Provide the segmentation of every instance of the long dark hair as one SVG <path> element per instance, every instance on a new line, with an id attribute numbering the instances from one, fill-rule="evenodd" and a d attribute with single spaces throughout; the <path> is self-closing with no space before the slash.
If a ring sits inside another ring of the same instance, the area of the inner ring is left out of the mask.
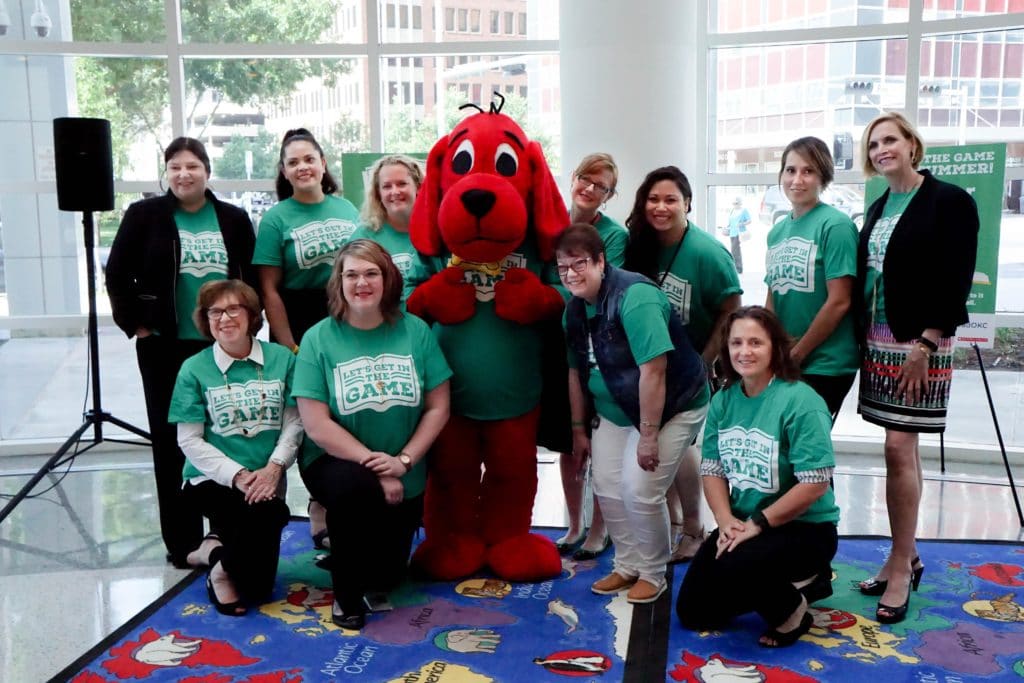
<path id="1" fill-rule="evenodd" d="M 322 148 L 310 131 L 304 128 L 298 128 L 286 131 L 281 144 L 279 156 L 278 173 L 275 183 L 276 192 L 279 200 L 284 200 L 294 195 L 294 189 L 291 184 L 286 178 L 283 171 L 286 147 L 293 142 L 304 141 L 311 143 L 322 158 L 327 158 Z M 339 186 L 326 166 L 321 181 L 322 188 L 325 195 L 333 194 L 339 190 Z"/>
<path id="2" fill-rule="evenodd" d="M 686 176 L 677 166 L 664 166 L 650 172 L 637 190 L 632 210 L 625 223 L 629 231 L 629 241 L 625 253 L 624 268 L 644 275 L 657 281 L 658 271 L 658 255 L 660 248 L 655 229 L 647 222 L 646 209 L 647 198 L 653 186 L 659 182 L 669 180 L 673 182 L 689 205 L 687 213 L 692 209 L 692 189 Z"/>
<path id="3" fill-rule="evenodd" d="M 732 366 L 729 350 L 729 335 L 733 322 L 742 319 L 751 319 L 758 323 L 767 334 L 772 345 L 770 368 L 774 375 L 786 381 L 794 381 L 800 379 L 800 368 L 791 356 L 792 341 L 777 316 L 772 312 L 762 306 L 755 305 L 738 308 L 731 312 L 722 323 L 720 338 L 720 358 L 724 360 L 721 365 L 724 378 L 729 385 L 741 379 L 738 373 Z"/>

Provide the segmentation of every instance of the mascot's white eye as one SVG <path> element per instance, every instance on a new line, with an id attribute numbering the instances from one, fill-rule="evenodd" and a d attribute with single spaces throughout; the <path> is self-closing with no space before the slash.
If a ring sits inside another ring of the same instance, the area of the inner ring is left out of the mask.
<path id="1" fill-rule="evenodd" d="M 508 177 L 515 176 L 518 166 L 518 157 L 516 152 L 510 144 L 506 143 L 502 143 L 497 148 L 495 155 L 495 167 L 497 172 L 501 175 Z"/>
<path id="2" fill-rule="evenodd" d="M 452 160 L 452 170 L 456 173 L 462 175 L 467 173 L 473 168 L 475 153 L 474 148 L 471 140 L 466 139 L 460 143 Z"/>

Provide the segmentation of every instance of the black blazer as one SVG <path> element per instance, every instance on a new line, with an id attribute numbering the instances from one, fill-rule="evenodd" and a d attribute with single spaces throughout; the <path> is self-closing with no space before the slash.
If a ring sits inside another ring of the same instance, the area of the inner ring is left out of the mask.
<path id="1" fill-rule="evenodd" d="M 175 295 L 181 258 L 178 231 L 173 215 L 179 203 L 174 195 L 168 192 L 163 195 L 141 200 L 130 205 L 126 211 L 110 251 L 106 269 L 106 286 L 111 302 L 114 322 L 131 338 L 140 326 L 157 331 L 161 336 L 175 338 L 178 326 L 175 305 Z M 245 210 L 217 199 L 208 189 L 205 197 L 214 207 L 228 256 L 228 277 L 242 279 L 259 291 L 252 260 L 256 234 Z"/>
<path id="2" fill-rule="evenodd" d="M 966 302 L 971 288 L 976 261 L 979 219 L 975 200 L 963 188 L 935 179 L 929 171 L 921 170 L 924 181 L 906 208 L 892 233 L 883 262 L 882 276 L 884 291 L 886 319 L 896 340 L 904 342 L 918 338 L 925 328 L 939 328 L 945 337 L 952 336 L 959 325 L 968 321 Z M 889 195 L 889 190 L 868 208 L 859 241 L 857 294 L 862 323 L 868 320 L 870 302 L 864 301 L 869 238 Z"/>

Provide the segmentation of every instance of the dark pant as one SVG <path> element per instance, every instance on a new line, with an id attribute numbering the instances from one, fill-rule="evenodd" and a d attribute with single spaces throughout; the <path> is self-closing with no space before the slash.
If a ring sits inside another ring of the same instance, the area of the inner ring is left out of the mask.
<path id="1" fill-rule="evenodd" d="M 198 546 L 203 536 L 202 515 L 198 509 L 187 504 L 182 494 L 182 474 L 185 458 L 177 444 L 177 426 L 168 422 L 169 408 L 175 382 L 182 363 L 188 358 L 209 346 L 209 341 L 181 340 L 153 335 L 136 341 L 136 350 L 143 386 L 152 445 L 161 531 L 166 548 L 175 564 L 183 565 L 187 554 Z"/>
<path id="2" fill-rule="evenodd" d="M 854 374 L 831 376 L 825 375 L 805 374 L 800 378 L 815 390 L 824 400 L 834 423 L 842 406 L 843 401 L 851 388 L 856 375 Z"/>
<path id="3" fill-rule="evenodd" d="M 328 315 L 327 295 L 324 289 L 290 289 L 282 288 L 279 293 L 284 304 L 290 330 L 293 338 L 297 344 L 301 344 L 301 340 L 306 331 Z M 276 341 L 275 337 L 271 333 L 271 340 Z"/>
<path id="4" fill-rule="evenodd" d="M 685 628 L 699 630 L 723 629 L 733 617 L 752 611 L 758 613 L 770 627 L 777 627 L 795 611 L 801 602 L 801 593 L 791 584 L 827 570 L 837 549 L 838 539 L 836 524 L 791 522 L 784 525 L 766 530 L 716 559 L 718 530 L 714 531 L 702 545 L 689 566 L 676 602 L 677 615 Z"/>
<path id="5" fill-rule="evenodd" d="M 253 602 L 265 600 L 272 593 L 278 566 L 282 531 L 290 516 L 289 508 L 284 501 L 278 498 L 251 504 L 247 503 L 241 491 L 208 480 L 195 485 L 186 482 L 183 491 L 184 497 L 192 507 L 210 520 L 211 528 L 216 529 L 223 546 L 220 561 L 243 600 Z"/>
<path id="6" fill-rule="evenodd" d="M 423 495 L 408 499 L 397 505 L 388 505 L 376 474 L 361 465 L 325 454 L 315 461 L 302 472 L 302 478 L 308 489 L 325 508 L 333 560 L 331 564 L 332 584 L 335 598 L 346 616 L 367 611 L 361 599 L 370 590 L 390 590 L 405 577 L 414 533 L 421 523 Z"/>
<path id="7" fill-rule="evenodd" d="M 730 237 L 731 247 L 731 253 L 734 260 L 737 273 L 743 274 L 743 266 L 741 244 L 741 239 L 739 235 Z"/>

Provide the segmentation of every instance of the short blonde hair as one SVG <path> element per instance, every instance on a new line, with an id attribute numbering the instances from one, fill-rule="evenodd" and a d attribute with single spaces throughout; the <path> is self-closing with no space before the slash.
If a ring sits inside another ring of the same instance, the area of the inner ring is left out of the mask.
<path id="1" fill-rule="evenodd" d="M 911 152 L 911 164 L 915 170 L 919 167 L 925 152 L 925 145 L 915 126 L 902 114 L 898 112 L 885 112 L 874 119 L 868 124 L 863 133 L 861 143 L 862 169 L 865 176 L 869 178 L 878 174 L 870 160 L 868 151 L 869 139 L 874 127 L 885 122 L 892 122 L 900 131 L 904 138 L 912 142 L 915 149 Z"/>
<path id="2" fill-rule="evenodd" d="M 593 153 L 584 157 L 573 172 L 573 178 L 593 172 L 597 172 L 606 170 L 610 172 L 612 179 L 611 190 L 608 195 L 608 199 L 616 194 L 616 188 L 618 180 L 618 168 L 612 156 L 606 153 Z"/>
<path id="3" fill-rule="evenodd" d="M 423 182 L 423 171 L 418 161 L 409 156 L 396 154 L 382 157 L 371 168 L 371 178 L 365 189 L 365 197 L 360 216 L 362 223 L 374 231 L 378 231 L 387 220 L 387 214 L 382 202 L 379 186 L 379 179 L 381 171 L 384 167 L 394 165 L 405 167 L 409 172 L 412 180 L 418 191 Z"/>
<path id="4" fill-rule="evenodd" d="M 257 292 L 249 285 L 241 280 L 235 279 L 209 281 L 201 286 L 197 296 L 197 305 L 194 310 L 192 318 L 199 332 L 205 337 L 209 339 L 213 338 L 207 312 L 218 299 L 229 294 L 234 294 L 243 308 L 249 313 L 249 328 L 247 332 L 249 336 L 254 336 L 259 331 L 263 324 L 262 309 Z"/>

